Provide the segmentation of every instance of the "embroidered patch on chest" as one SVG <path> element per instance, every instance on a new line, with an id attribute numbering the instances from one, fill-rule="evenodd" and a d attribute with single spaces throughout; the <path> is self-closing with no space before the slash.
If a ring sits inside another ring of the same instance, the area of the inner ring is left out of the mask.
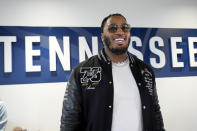
<path id="1" fill-rule="evenodd" d="M 81 67 L 80 72 L 81 76 L 80 81 L 83 87 L 87 87 L 87 89 L 95 89 L 95 88 L 99 83 L 101 80 L 101 69 L 102 71 L 101 67 Z"/>

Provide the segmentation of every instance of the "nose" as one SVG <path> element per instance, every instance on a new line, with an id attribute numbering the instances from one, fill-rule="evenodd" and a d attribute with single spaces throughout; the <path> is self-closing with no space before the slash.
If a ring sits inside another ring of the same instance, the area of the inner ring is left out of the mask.
<path id="1" fill-rule="evenodd" d="M 121 35 L 125 33 L 123 31 L 119 26 L 116 32 L 116 34 L 121 34 Z"/>

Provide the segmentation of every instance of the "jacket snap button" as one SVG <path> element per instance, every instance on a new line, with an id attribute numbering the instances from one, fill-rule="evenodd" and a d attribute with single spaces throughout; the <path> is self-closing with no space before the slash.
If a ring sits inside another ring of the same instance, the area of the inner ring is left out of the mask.
<path id="1" fill-rule="evenodd" d="M 146 108 L 146 106 L 143 106 L 144 111 Z"/>
<path id="2" fill-rule="evenodd" d="M 139 86 L 141 86 L 141 83 L 138 83 Z"/>
<path id="3" fill-rule="evenodd" d="M 110 82 L 109 80 L 109 84 L 112 84 L 111 80 Z"/>
<path id="4" fill-rule="evenodd" d="M 112 106 L 111 105 L 108 106 L 111 110 Z"/>

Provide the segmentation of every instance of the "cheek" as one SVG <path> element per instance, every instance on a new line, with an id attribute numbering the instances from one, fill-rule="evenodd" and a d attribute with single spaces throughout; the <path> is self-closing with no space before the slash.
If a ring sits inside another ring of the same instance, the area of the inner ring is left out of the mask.
<path id="1" fill-rule="evenodd" d="M 130 33 L 128 33 L 127 35 L 128 39 L 130 37 Z"/>

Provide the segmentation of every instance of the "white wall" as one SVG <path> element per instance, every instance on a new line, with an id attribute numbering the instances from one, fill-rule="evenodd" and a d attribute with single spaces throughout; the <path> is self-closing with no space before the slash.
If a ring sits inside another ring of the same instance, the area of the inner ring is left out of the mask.
<path id="1" fill-rule="evenodd" d="M 163 1 L 159 0 L 104 0 L 74 0 L 70 1 L 66 0 L 44 0 L 40 1 L 16 0 L 0 0 L 0 26 L 61 26 L 66 27 L 71 26 L 75 27 L 79 26 L 88 27 L 86 26 L 95 27 L 100 26 L 102 19 L 110 13 L 120 12 L 127 17 L 129 23 L 134 27 L 153 27 L 176 28 L 197 28 L 197 2 L 194 0 L 180 1 L 182 0 L 167 0 Z M 4 100 L 7 104 L 8 110 L 9 120 L 6 131 L 11 131 L 16 126 L 23 126 L 29 130 L 27 131 L 59 131 L 59 126 L 61 113 L 62 101 L 65 89 L 66 83 L 47 83 L 43 84 L 8 85 L 0 85 L 0 98 Z M 194 113 L 197 109 L 196 95 L 197 91 L 197 87 L 195 81 L 196 77 L 178 77 L 173 78 L 161 78 L 157 79 L 157 85 L 161 108 L 163 113 L 164 120 L 167 131 L 195 131 L 197 128 L 197 113 Z"/>

